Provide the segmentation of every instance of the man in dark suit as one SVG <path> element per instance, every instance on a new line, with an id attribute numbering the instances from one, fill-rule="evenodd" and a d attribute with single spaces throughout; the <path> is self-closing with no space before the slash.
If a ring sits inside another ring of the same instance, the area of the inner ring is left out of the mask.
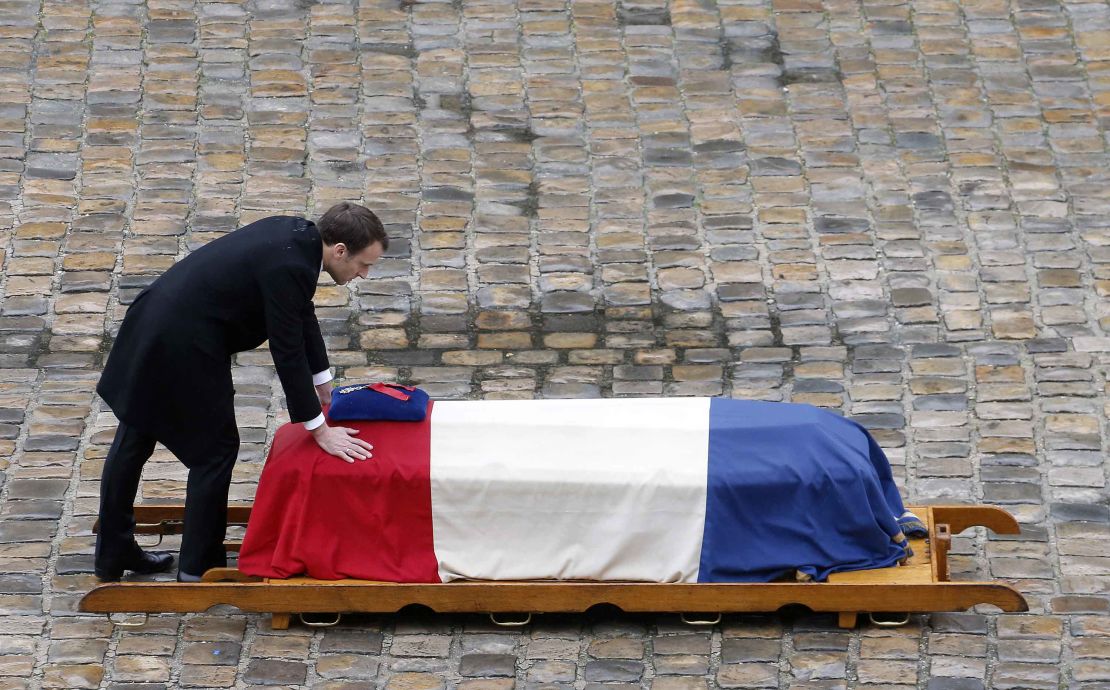
<path id="1" fill-rule="evenodd" d="M 160 441 L 189 468 L 178 580 L 197 580 L 208 568 L 226 566 L 225 538 L 228 490 L 240 441 L 234 416 L 231 356 L 268 342 L 293 422 L 303 422 L 324 450 L 348 462 L 370 457 L 371 444 L 354 436 L 358 431 L 326 425 L 321 406 L 330 402 L 331 377 L 327 355 L 312 302 L 320 271 L 325 271 L 339 284 L 364 277 L 389 244 L 380 220 L 369 210 L 356 204 L 340 203 L 328 210 L 316 224 L 299 217 L 271 217 L 252 223 L 193 251 L 140 293 L 128 310 L 96 390 L 120 419 L 116 435 L 106 458 L 101 485 L 100 526 L 96 544 L 95 574 L 104 581 L 118 580 L 125 570 L 148 574 L 169 569 L 173 556 L 143 552 L 135 541 L 133 505 L 144 464 Z"/>

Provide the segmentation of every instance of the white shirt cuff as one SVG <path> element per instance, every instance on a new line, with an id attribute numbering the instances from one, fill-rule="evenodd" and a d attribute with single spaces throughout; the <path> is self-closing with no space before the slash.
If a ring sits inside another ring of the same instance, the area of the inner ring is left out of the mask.
<path id="1" fill-rule="evenodd" d="M 319 427 L 325 423 L 325 418 L 323 413 L 320 413 L 317 417 L 313 419 L 303 423 L 306 430 L 311 431 Z"/>
<path id="2" fill-rule="evenodd" d="M 314 387 L 330 381 L 333 379 L 330 369 L 325 370 L 313 375 L 312 380 Z"/>

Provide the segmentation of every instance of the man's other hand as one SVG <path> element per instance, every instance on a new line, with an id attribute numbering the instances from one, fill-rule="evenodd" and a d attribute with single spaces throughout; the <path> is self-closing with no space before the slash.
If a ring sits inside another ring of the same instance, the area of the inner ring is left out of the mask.
<path id="1" fill-rule="evenodd" d="M 326 407 L 330 405 L 332 397 L 333 388 L 332 383 L 329 381 L 324 383 L 315 386 L 315 387 L 321 406 Z"/>
<path id="2" fill-rule="evenodd" d="M 349 463 L 359 460 L 371 458 L 373 446 L 367 442 L 354 437 L 360 432 L 356 429 L 330 426 L 323 424 L 311 432 L 318 445 L 327 453 L 340 458 Z"/>

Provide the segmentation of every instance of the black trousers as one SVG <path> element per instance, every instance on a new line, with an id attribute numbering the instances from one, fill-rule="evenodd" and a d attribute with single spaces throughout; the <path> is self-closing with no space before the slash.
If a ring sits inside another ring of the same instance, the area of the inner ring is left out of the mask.
<path id="1" fill-rule="evenodd" d="M 226 552 L 223 545 L 227 526 L 227 502 L 230 483 L 239 445 L 237 430 L 233 420 L 215 435 L 204 457 L 180 458 L 189 469 L 179 564 L 180 571 L 194 575 L 201 575 L 209 568 L 227 566 Z M 100 526 L 96 541 L 95 560 L 97 567 L 113 569 L 136 553 L 138 549 L 134 536 L 135 521 L 133 508 L 143 467 L 154 451 L 156 439 L 121 422 L 104 464 L 100 492 Z"/>

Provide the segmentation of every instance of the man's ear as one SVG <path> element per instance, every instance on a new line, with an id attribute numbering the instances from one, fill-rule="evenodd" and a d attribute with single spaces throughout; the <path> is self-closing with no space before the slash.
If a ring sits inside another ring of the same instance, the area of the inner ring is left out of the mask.
<path id="1" fill-rule="evenodd" d="M 343 242 L 339 242 L 332 246 L 334 255 L 338 258 L 343 258 L 348 252 L 348 248 Z"/>

